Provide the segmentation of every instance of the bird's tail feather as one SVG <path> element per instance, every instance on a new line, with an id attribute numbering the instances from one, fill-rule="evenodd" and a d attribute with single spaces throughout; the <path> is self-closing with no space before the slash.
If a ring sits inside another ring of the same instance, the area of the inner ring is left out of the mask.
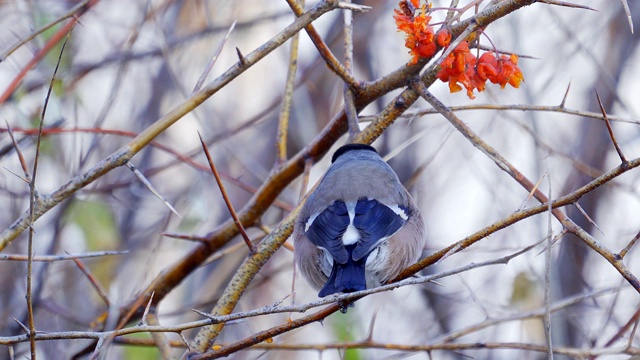
<path id="1" fill-rule="evenodd" d="M 366 257 L 358 261 L 354 261 L 351 256 L 352 249 L 348 249 L 349 254 L 349 258 L 346 263 L 341 264 L 336 261 L 334 261 L 332 270 L 329 278 L 319 293 L 319 297 L 324 297 L 336 293 L 346 293 L 358 291 L 366 289 L 365 267 Z"/>

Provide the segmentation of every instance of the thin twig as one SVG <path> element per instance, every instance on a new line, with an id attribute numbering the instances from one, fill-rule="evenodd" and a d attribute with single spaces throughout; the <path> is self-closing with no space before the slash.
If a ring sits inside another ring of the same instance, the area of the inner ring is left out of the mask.
<path id="1" fill-rule="evenodd" d="M 358 133 L 360 133 L 358 114 L 357 110 L 355 106 L 355 97 L 353 91 L 349 86 L 345 84 L 344 93 L 344 100 L 345 112 L 347 116 L 349 127 L 349 138 L 348 142 L 353 142 L 353 140 Z"/>
<path id="2" fill-rule="evenodd" d="M 204 151 L 210 166 L 212 172 L 215 178 L 224 200 L 231 215 L 250 252 L 250 255 L 255 255 L 256 250 L 245 230 L 244 227 L 239 219 L 237 214 L 227 194 L 219 174 L 216 168 L 206 144 L 200 133 L 198 133 L 199 138 Z"/>
<path id="3" fill-rule="evenodd" d="M 344 66 L 346 71 L 353 77 L 353 16 L 352 11 L 346 9 L 343 13 L 344 41 Z M 345 83 L 343 92 L 345 111 L 349 127 L 349 142 L 352 142 L 354 138 L 360 131 L 358 119 L 358 115 L 355 104 L 355 96 L 353 91 L 349 85 Z M 346 3 L 351 3 L 351 0 L 347 0 Z"/>
<path id="4" fill-rule="evenodd" d="M 449 109 L 454 112 L 463 111 L 480 110 L 513 111 L 552 112 L 595 119 L 605 121 L 600 113 L 565 108 L 564 105 L 560 106 L 541 106 L 535 105 L 513 104 L 502 105 L 498 104 L 471 104 L 473 105 L 450 106 Z M 426 109 L 415 112 L 408 112 L 400 117 L 406 119 L 411 119 L 417 116 L 421 116 L 439 113 L 434 109 Z M 640 125 L 640 120 L 636 119 L 613 116 L 609 116 L 609 120 L 619 122 Z M 360 122 L 370 122 L 375 120 L 375 116 L 360 117 Z"/>
<path id="5" fill-rule="evenodd" d="M 502 54 L 510 56 L 512 54 L 516 55 L 518 58 L 523 59 L 540 60 L 540 58 L 522 53 L 520 53 L 510 50 L 503 50 L 495 46 L 491 43 L 492 46 L 483 45 L 478 43 L 479 44 L 473 44 L 469 47 L 475 49 L 493 52 L 497 54 Z M 482 33 L 487 37 L 486 33 Z"/>
<path id="6" fill-rule="evenodd" d="M 291 39 L 289 63 L 284 93 L 282 97 L 282 103 L 279 118 L 276 139 L 276 166 L 279 166 L 285 163 L 287 159 L 287 141 L 293 96 L 295 81 L 298 66 L 299 33 L 296 33 Z M 301 6 L 304 6 L 304 0 L 300 0 Z"/>
<path id="7" fill-rule="evenodd" d="M 323 40 L 312 24 L 308 24 L 305 29 L 320 54 L 325 61 L 328 67 L 348 85 L 353 86 L 356 84 L 356 79 L 346 70 Z M 300 16 L 304 13 L 304 9 L 297 0 L 287 0 L 288 4 L 296 16 Z"/>
<path id="8" fill-rule="evenodd" d="M 85 258 L 89 258 L 106 256 L 117 255 L 121 255 L 129 253 L 128 249 L 123 251 L 105 251 L 84 253 L 78 254 L 56 255 L 36 255 L 32 257 L 32 261 L 37 262 L 48 262 L 61 261 Z M 16 254 L 0 254 L 0 261 L 28 261 L 28 256 L 24 255 Z"/>
<path id="9" fill-rule="evenodd" d="M 47 92 L 44 103 L 39 123 L 39 127 L 36 145 L 36 149 L 32 173 L 33 175 L 30 183 L 29 216 L 31 226 L 29 226 L 28 245 L 27 280 L 27 292 L 26 297 L 27 301 L 31 359 L 36 360 L 36 346 L 34 334 L 36 334 L 35 323 L 33 308 L 32 290 L 33 250 L 33 241 L 34 231 L 33 224 L 35 220 L 36 194 L 36 178 L 39 160 L 44 122 L 46 112 L 53 87 L 65 47 L 78 20 L 75 19 L 72 24 L 61 47 L 60 51 Z"/>
<path id="10" fill-rule="evenodd" d="M 547 359 L 552 360 L 554 357 L 553 350 L 551 320 L 551 261 L 553 232 L 552 223 L 552 213 L 551 202 L 549 200 L 547 214 L 548 227 L 547 242 L 547 250 L 545 256 L 545 274 L 544 297 L 544 305 L 545 309 L 544 320 L 544 324 L 547 349 Z M 549 185 L 548 195 L 549 199 L 552 199 L 552 191 L 551 176 L 548 169 L 547 171 L 548 176 L 547 178 Z"/>

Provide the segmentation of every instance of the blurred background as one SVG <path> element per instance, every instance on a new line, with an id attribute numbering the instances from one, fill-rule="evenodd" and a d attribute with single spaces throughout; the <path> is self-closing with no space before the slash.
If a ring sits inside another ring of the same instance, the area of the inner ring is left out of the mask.
<path id="1" fill-rule="evenodd" d="M 204 236 L 230 217 L 201 149 L 198 133 L 206 140 L 234 207 L 240 210 L 269 174 L 276 160 L 276 134 L 291 47 L 288 41 L 172 126 L 131 160 L 182 217 L 175 216 L 127 167 L 117 168 L 55 207 L 35 223 L 34 252 L 39 255 L 119 250 L 128 253 L 82 260 L 107 294 L 113 311 L 144 289 L 156 276 L 196 246 L 194 242 L 164 235 Z M 456 114 L 533 182 L 543 179 L 539 188 L 553 199 L 569 193 L 620 164 L 603 120 L 583 115 L 600 113 L 594 90 L 599 92 L 620 146 L 629 160 L 640 156 L 640 59 L 637 49 L 640 18 L 640 3 L 628 1 L 637 31 L 631 32 L 621 1 L 578 0 L 596 11 L 540 4 L 525 7 L 487 27 L 482 44 L 518 54 L 525 81 L 519 89 L 490 86 L 473 101 L 462 92 L 450 94 L 447 85 L 437 81 L 430 90 L 449 106 L 476 106 Z M 235 48 L 246 55 L 273 37 L 295 18 L 285 1 L 177 1 L 169 0 L 135 1 L 98 1 L 79 20 L 64 51 L 47 108 L 37 178 L 38 191 L 47 194 L 110 155 L 188 96 L 232 23 L 238 21 L 206 81 L 220 75 L 238 60 Z M 541 317 L 506 320 L 543 309 L 545 258 L 542 243 L 504 265 L 481 267 L 428 284 L 412 286 L 370 296 L 357 302 L 353 309 L 274 338 L 269 347 L 235 353 L 233 359 L 403 359 L 542 359 L 546 353 L 526 350 L 524 344 L 545 345 Z M 424 114 L 431 106 L 420 100 L 373 144 L 393 167 L 419 204 L 428 227 L 427 256 L 527 206 L 536 205 L 525 190 L 464 138 L 441 115 Z M 609 347 L 601 359 L 627 359 L 622 349 L 629 340 L 638 352 L 636 332 L 620 330 L 637 316 L 639 296 L 609 264 L 577 238 L 566 235 L 551 248 L 551 298 L 558 309 L 552 315 L 553 346 L 578 349 Z M 22 81 L 0 105 L 0 225 L 4 231 L 29 207 L 29 190 L 7 128 L 11 127 L 31 168 L 35 155 L 36 128 L 60 50 L 61 42 L 28 72 Z M 73 261 L 34 263 L 35 328 L 42 331 L 87 331 L 108 307 Z M 288 142 L 289 157 L 303 149 L 343 107 L 343 82 L 327 68 L 306 34 L 302 31 Z M 573 205 L 564 209 L 571 218 L 615 253 L 623 249 L 640 230 L 640 177 L 635 169 L 583 197 L 579 203 L 592 222 Z M 373 10 L 354 16 L 354 74 L 360 80 L 373 81 L 405 65 L 410 58 L 392 17 L 397 1 L 362 1 Z M 223 254 L 196 270 L 161 302 L 158 317 L 163 326 L 202 319 L 190 309 L 210 311 L 247 252 L 239 236 L 227 245 Z M 550 215 L 543 213 L 520 222 L 425 270 L 429 274 L 507 256 L 546 238 Z M 295 277 L 292 252 L 282 247 L 267 263 L 235 309 L 245 311 L 273 304 L 295 292 L 295 303 L 313 302 L 318 296 L 299 275 Z M 0 0 L 0 53 L 39 27 L 61 16 L 78 2 L 55 0 Z M 26 262 L 0 260 L 0 338 L 24 333 L 14 319 L 26 324 Z M 334 350 L 302 346 L 366 340 L 368 336 L 378 343 L 409 346 L 485 342 L 522 346 L 431 352 L 356 348 Z M 61 25 L 54 26 L 15 51 L 0 62 L 0 92 L 6 93 L 14 79 Z M 261 219 L 263 228 L 248 229 L 253 240 L 265 235 L 299 202 L 301 179 L 288 186 Z M 288 320 L 287 313 L 229 323 L 216 341 L 227 344 Z M 342 59 L 342 11 L 332 11 L 313 23 L 328 45 Z M 38 342 L 40 359 L 70 358 L 91 343 L 88 339 Z M 155 347 L 112 345 L 100 355 L 109 359 L 160 359 Z M 28 357 L 28 343 L 0 347 L 0 359 Z M 360 115 L 375 115 L 399 93 L 399 89 L 375 100 Z M 0 254 L 27 254 L 26 231 Z M 633 247 L 624 260 L 637 277 L 640 273 L 639 251 Z M 321 177 L 330 162 L 326 158 L 311 168 L 310 185 Z M 433 0 L 434 8 L 451 6 L 449 0 Z M 446 11 L 435 11 L 433 22 L 443 21 Z M 551 220 L 554 236 L 562 230 L 556 219 Z M 482 11 L 490 1 L 476 1 Z M 192 341 L 196 330 L 183 332 Z"/>

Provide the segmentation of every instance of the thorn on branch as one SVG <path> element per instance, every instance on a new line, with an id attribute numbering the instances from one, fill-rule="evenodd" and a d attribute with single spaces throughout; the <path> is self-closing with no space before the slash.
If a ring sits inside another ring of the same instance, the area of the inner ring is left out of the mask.
<path id="1" fill-rule="evenodd" d="M 111 302 L 106 292 L 103 288 L 99 283 L 97 279 L 78 258 L 72 258 L 79 270 L 80 270 L 90 283 L 99 296 L 107 306 L 111 306 Z M 69 255 L 69 253 L 66 254 Z"/>
<path id="2" fill-rule="evenodd" d="M 560 109 L 564 109 L 565 108 L 566 100 L 568 96 L 570 90 L 571 84 L 571 82 L 569 82 L 569 83 L 566 90 L 562 100 L 559 106 Z"/>
<path id="3" fill-rule="evenodd" d="M 237 56 L 238 56 L 240 63 L 244 66 L 245 66 L 249 63 L 248 62 L 241 52 L 239 48 L 237 46 L 236 48 Z"/>
<path id="4" fill-rule="evenodd" d="M 12 318 L 21 328 L 26 334 L 30 334 L 29 328 L 17 319 L 16 318 Z"/>
<path id="5" fill-rule="evenodd" d="M 202 316 L 210 320 L 211 324 L 217 324 L 221 322 L 218 317 L 196 309 L 193 309 L 191 310 Z"/>
<path id="6" fill-rule="evenodd" d="M 144 311 L 141 319 L 138 325 L 148 325 L 149 323 L 147 319 L 149 314 L 149 312 L 153 303 L 153 299 L 155 292 L 156 291 L 152 292 L 150 296 Z"/>
<path id="7" fill-rule="evenodd" d="M 231 33 L 234 29 L 237 23 L 237 19 L 233 21 L 233 22 L 223 39 L 220 42 L 216 50 L 213 55 L 210 59 L 208 63 L 193 89 L 192 93 L 199 91 L 202 87 L 206 78 L 217 60 L 223 48 Z M 236 48 L 237 52 L 239 50 Z"/>
<path id="8" fill-rule="evenodd" d="M 160 193 L 144 175 L 143 173 L 139 171 L 131 161 L 127 161 L 125 164 L 133 173 L 153 195 L 157 197 L 171 212 L 181 219 L 183 218 L 177 211 L 170 203 L 167 198 Z"/>
<path id="9" fill-rule="evenodd" d="M 586 10 L 597 11 L 596 9 L 583 5 L 572 3 L 562 1 L 552 0 L 538 0 L 538 2 L 547 4 L 565 7 L 582 9 Z"/>
<path id="10" fill-rule="evenodd" d="M 599 95 L 597 89 L 593 88 L 596 94 L 597 100 L 607 127 L 610 137 L 619 156 L 622 163 L 625 164 L 629 162 L 624 155 L 618 143 L 614 134 L 608 117 Z"/>
<path id="11" fill-rule="evenodd" d="M 232 217 L 248 248 L 252 257 L 256 252 L 256 250 L 248 236 L 231 203 L 228 197 L 219 174 L 214 164 L 207 146 L 202 137 L 200 133 L 198 133 L 199 138 L 213 174 L 220 189 L 224 200 Z"/>
<path id="12" fill-rule="evenodd" d="M 631 34 L 634 34 L 634 29 L 633 20 L 631 14 L 631 13 L 627 0 L 621 0 L 621 1 L 623 8 L 624 11 L 627 17 L 628 23 L 630 27 L 630 30 Z"/>
<path id="13" fill-rule="evenodd" d="M 580 205 L 577 201 L 574 205 L 581 213 L 587 220 L 590 224 L 592 224 L 602 235 L 606 235 L 603 232 L 595 222 L 586 212 Z"/>
<path id="14" fill-rule="evenodd" d="M 15 138 L 13 131 L 9 124 L 5 118 L 5 122 L 7 129 L 7 131 L 12 141 L 13 145 L 15 149 L 24 174 L 24 179 L 27 183 L 31 183 L 31 178 L 28 167 L 27 163 L 21 150 L 18 142 Z"/>
<path id="15" fill-rule="evenodd" d="M 621 250 L 619 254 L 615 254 L 619 257 L 620 260 L 623 259 L 630 250 L 636 243 L 639 239 L 640 241 L 640 232 L 638 232 L 625 248 L 622 250 Z"/>

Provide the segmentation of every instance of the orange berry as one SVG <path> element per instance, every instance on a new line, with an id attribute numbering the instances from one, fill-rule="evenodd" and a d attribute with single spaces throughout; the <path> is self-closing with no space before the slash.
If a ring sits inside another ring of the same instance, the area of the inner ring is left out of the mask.
<path id="1" fill-rule="evenodd" d="M 419 43 L 417 47 L 417 52 L 420 57 L 426 58 L 430 57 L 434 55 L 437 49 L 436 45 L 432 42 L 427 42 L 429 43 Z"/>
<path id="2" fill-rule="evenodd" d="M 478 63 L 482 63 L 493 64 L 496 60 L 496 59 L 492 52 L 485 52 L 487 53 L 483 53 L 478 60 Z"/>
<path id="3" fill-rule="evenodd" d="M 488 63 L 479 63 L 477 66 L 477 74 L 482 80 L 486 81 L 488 78 L 496 76 L 498 73 L 494 66 L 492 64 Z"/>
<path id="4" fill-rule="evenodd" d="M 436 34 L 436 40 L 437 44 L 441 47 L 445 47 L 449 45 L 451 40 L 452 36 L 449 30 L 445 29 L 441 29 L 443 30 L 439 30 Z"/>

